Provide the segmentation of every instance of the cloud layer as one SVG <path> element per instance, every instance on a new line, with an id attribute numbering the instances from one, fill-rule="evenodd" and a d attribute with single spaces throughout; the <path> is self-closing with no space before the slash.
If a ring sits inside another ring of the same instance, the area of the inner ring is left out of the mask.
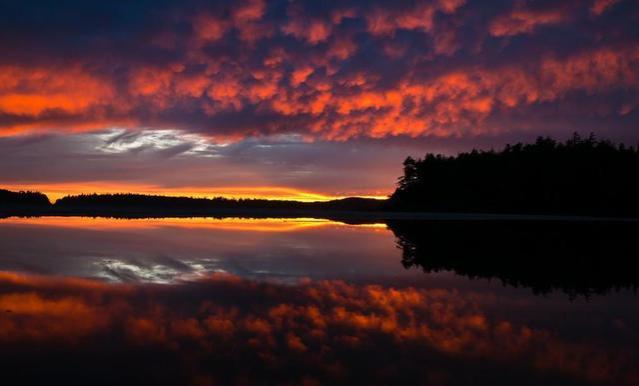
<path id="1" fill-rule="evenodd" d="M 87 3 L 79 1 L 61 3 L 8 1 L 2 4 L 0 48 L 0 135 L 47 130 L 81 131 L 118 127 L 128 128 L 181 129 L 221 139 L 296 133 L 306 139 L 341 140 L 364 137 L 381 138 L 393 136 L 457 138 L 527 131 L 557 132 L 592 129 L 623 139 L 637 139 L 633 126 L 639 115 L 639 37 L 634 27 L 639 20 L 639 7 L 631 0 L 551 1 L 497 1 L 489 3 L 470 0 L 397 1 L 268 1 L 258 0 L 205 2 L 194 0 L 184 2 L 156 1 Z"/>

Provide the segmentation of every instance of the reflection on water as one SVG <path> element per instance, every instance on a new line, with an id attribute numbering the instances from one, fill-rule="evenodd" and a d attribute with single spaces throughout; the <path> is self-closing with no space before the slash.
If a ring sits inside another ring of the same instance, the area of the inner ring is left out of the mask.
<path id="1" fill-rule="evenodd" d="M 258 219 L 242 218 L 137 218 L 128 219 L 108 218 L 75 217 L 13 217 L 2 221 L 3 225 L 30 225 L 79 229 L 85 229 L 90 228 L 103 230 L 108 229 L 116 230 L 129 229 L 149 229 L 165 227 L 172 227 L 194 229 L 229 230 L 263 232 L 275 232 L 290 231 L 340 224 L 329 220 L 312 218 L 279 219 L 275 218 L 262 218 Z M 366 224 L 365 227 L 385 227 L 385 224 Z"/>
<path id="2" fill-rule="evenodd" d="M 636 348 L 623 335 L 637 332 L 622 319 L 609 326 L 598 326 L 598 321 L 583 320 L 575 327 L 592 330 L 588 336 L 562 336 L 533 315 L 555 310 L 556 304 L 518 299 L 498 299 L 492 294 L 461 293 L 453 289 L 431 289 L 348 284 L 342 281 L 307 282 L 292 286 L 256 282 L 225 276 L 173 287 L 167 286 L 108 284 L 85 280 L 2 274 L 0 278 L 0 343 L 11 350 L 1 350 L 2 365 L 5 369 L 29 382 L 47 381 L 48 385 L 70 380 L 75 384 L 110 384 L 143 380 L 148 384 L 245 384 L 250 383 L 313 384 L 402 384 L 422 380 L 430 384 L 534 384 L 560 382 L 570 384 L 604 381 L 630 385 L 639 380 Z M 589 309 L 600 312 L 607 306 L 597 305 Z M 32 372 L 33 361 L 37 361 L 38 372 Z M 613 304 L 612 313 L 621 312 Z"/>
<path id="3" fill-rule="evenodd" d="M 531 287 L 535 293 L 548 293 L 559 289 L 573 296 L 607 293 L 610 289 L 628 288 L 636 289 L 639 285 L 639 250 L 637 246 L 639 224 L 632 222 L 604 223 L 590 222 L 449 222 L 430 223 L 405 221 L 388 223 L 390 228 L 396 236 L 398 245 L 402 250 L 402 264 L 407 268 L 420 267 L 426 272 L 449 271 L 472 278 L 497 278 L 507 285 Z"/>
<path id="4" fill-rule="evenodd" d="M 326 220 L 310 219 L 148 219 L 123 220 L 98 218 L 50 217 L 46 218 L 12 218 L 0 221 L 0 240 L 4 252 L 0 257 L 0 270 L 12 270 L 59 275 L 104 278 L 114 281 L 167 283 L 195 279 L 213 272 L 224 272 L 244 277 L 293 281 L 306 277 L 321 278 L 349 278 L 384 274 L 390 271 L 402 274 L 403 269 L 397 263 L 398 252 L 394 246 L 393 237 L 384 224 L 353 226 Z"/>
<path id="5" fill-rule="evenodd" d="M 561 230 L 565 237 L 552 239 L 559 229 L 546 226 L 537 230 L 492 224 L 423 224 L 393 223 L 388 225 L 356 226 L 321 220 L 125 220 L 48 218 L 0 220 L 0 369 L 10 384 L 125 385 L 151 384 L 162 385 L 345 385 L 364 384 L 493 385 L 583 384 L 632 385 L 639 383 L 639 304 L 626 275 L 620 275 L 619 291 L 599 291 L 591 298 L 564 296 L 562 290 L 581 288 L 566 268 L 549 257 L 537 263 L 554 273 L 544 276 L 528 259 L 550 253 L 554 260 L 567 253 L 568 261 L 594 264 L 600 255 L 570 246 L 578 235 L 592 238 L 596 228 Z M 613 252 L 634 252 L 625 244 L 627 228 L 617 228 L 607 236 Z M 503 254 L 493 241 L 481 242 L 493 233 L 509 238 Z M 614 270 L 604 271 L 605 287 L 613 285 Z M 536 247 L 522 245 L 524 235 L 535 235 Z M 453 271 L 435 274 L 403 268 L 416 264 L 428 271 Z M 489 280 L 469 280 L 467 276 L 502 279 L 508 286 Z M 505 259 L 513 255 L 526 269 Z M 537 297 L 530 289 L 547 294 Z M 610 258 L 620 267 L 622 259 Z M 590 276 L 584 283 L 594 286 Z"/>

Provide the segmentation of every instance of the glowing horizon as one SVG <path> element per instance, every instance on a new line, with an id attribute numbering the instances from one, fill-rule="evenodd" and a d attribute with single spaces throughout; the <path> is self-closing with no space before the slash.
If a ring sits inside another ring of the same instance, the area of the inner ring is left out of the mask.
<path id="1" fill-rule="evenodd" d="M 360 224 L 354 225 L 332 220 L 308 217 L 288 218 L 252 218 L 230 217 L 221 218 L 205 217 L 184 217 L 120 219 L 112 218 L 71 216 L 49 216 L 36 218 L 26 217 L 11 217 L 2 220 L 2 224 L 49 226 L 80 229 L 92 229 L 96 228 L 103 229 L 147 229 L 163 227 L 168 227 L 208 229 L 249 232 L 290 232 L 329 226 L 346 227 L 372 231 L 387 229 L 387 225 L 383 223 Z"/>
<path id="2" fill-rule="evenodd" d="M 344 195 L 330 195 L 314 192 L 304 191 L 291 188 L 263 186 L 255 187 L 189 187 L 169 188 L 150 185 L 133 184 L 97 183 L 90 184 L 80 183 L 75 184 L 54 183 L 50 184 L 0 184 L 0 189 L 5 189 L 13 191 L 30 191 L 44 193 L 52 203 L 66 196 L 74 196 L 84 194 L 136 194 L 172 197 L 206 198 L 210 199 L 220 197 L 230 199 L 259 199 L 306 202 L 323 202 L 351 197 L 356 197 L 382 200 L 387 198 L 387 195 L 364 194 Z"/>

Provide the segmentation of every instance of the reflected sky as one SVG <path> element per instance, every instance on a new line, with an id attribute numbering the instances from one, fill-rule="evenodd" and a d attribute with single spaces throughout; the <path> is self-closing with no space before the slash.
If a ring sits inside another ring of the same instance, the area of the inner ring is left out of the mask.
<path id="1" fill-rule="evenodd" d="M 560 291 L 534 295 L 530 288 L 504 286 L 499 280 L 475 279 L 450 271 L 432 272 L 404 268 L 394 233 L 383 224 L 350 225 L 334 221 L 309 219 L 141 219 L 133 220 L 47 217 L 0 219 L 0 369 L 11 384 L 112 385 L 351 385 L 355 384 L 460 385 L 636 385 L 639 381 L 639 302 L 636 292 L 626 288 L 586 297 L 570 297 Z"/>
<path id="2" fill-rule="evenodd" d="M 384 224 L 351 225 L 320 219 L 223 219 L 205 218 L 145 219 L 123 220 L 98 218 L 48 217 L 44 218 L 12 218 L 0 220 L 0 242 L 3 246 L 3 253 L 0 257 L 0 270 L 14 270 L 44 274 L 104 278 L 115 281 L 168 283 L 199 278 L 213 272 L 227 273 L 249 278 L 296 280 L 303 277 L 342 279 L 407 274 L 398 262 L 400 254 L 394 243 L 394 237 Z"/>
<path id="3" fill-rule="evenodd" d="M 191 385 L 252 384 L 402 384 L 462 385 L 507 384 L 529 385 L 542 384 L 599 384 L 632 385 L 639 381 L 637 312 L 619 297 L 603 301 L 567 303 L 538 297 L 505 296 L 451 288 L 349 283 L 340 280 L 304 281 L 295 285 L 249 280 L 230 275 L 214 275 L 204 279 L 179 285 L 106 283 L 92 280 L 8 273 L 0 274 L 0 368 L 25 384 L 42 384 L 42 380 L 59 384 L 138 384 L 187 384 Z"/>

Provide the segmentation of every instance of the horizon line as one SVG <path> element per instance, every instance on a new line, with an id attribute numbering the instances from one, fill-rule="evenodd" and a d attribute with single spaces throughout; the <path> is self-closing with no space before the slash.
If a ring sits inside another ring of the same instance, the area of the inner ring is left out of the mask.
<path id="1" fill-rule="evenodd" d="M 26 192 L 44 194 L 50 203 L 54 204 L 66 197 L 75 197 L 83 195 L 132 195 L 197 199 L 207 199 L 212 200 L 216 199 L 237 200 L 250 200 L 283 201 L 311 203 L 316 202 L 326 202 L 351 198 L 369 199 L 382 201 L 388 199 L 389 195 L 374 195 L 364 194 L 342 195 L 327 195 L 288 188 L 276 187 L 242 187 L 238 190 L 275 191 L 290 192 L 286 194 L 254 194 L 213 192 L 217 190 L 221 192 L 221 188 L 214 188 L 197 191 L 186 189 L 167 190 L 158 188 L 138 190 L 133 189 L 128 191 L 122 190 L 106 189 L 98 190 L 94 189 L 63 191 L 38 188 L 35 184 L 17 184 L 13 185 L 1 185 L 0 189 L 16 192 Z M 239 189 L 229 187 L 230 191 Z"/>

